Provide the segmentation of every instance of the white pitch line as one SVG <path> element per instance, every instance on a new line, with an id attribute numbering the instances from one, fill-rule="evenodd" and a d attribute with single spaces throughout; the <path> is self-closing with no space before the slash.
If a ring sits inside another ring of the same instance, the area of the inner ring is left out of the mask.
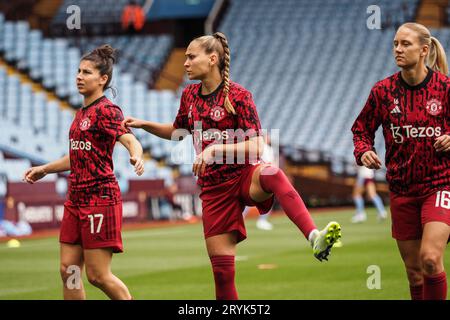
<path id="1" fill-rule="evenodd" d="M 14 288 L 4 289 L 0 289 L 0 296 L 2 296 L 14 294 L 28 293 L 32 292 L 48 290 L 50 288 L 48 287 L 39 287 L 37 288 L 26 288 L 28 289 L 20 288 Z"/>

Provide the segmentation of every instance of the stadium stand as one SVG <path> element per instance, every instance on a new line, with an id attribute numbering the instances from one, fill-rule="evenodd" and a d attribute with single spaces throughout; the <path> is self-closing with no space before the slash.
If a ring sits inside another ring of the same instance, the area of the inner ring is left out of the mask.
<path id="1" fill-rule="evenodd" d="M 69 43 L 74 46 L 79 48 L 83 52 L 88 52 L 101 45 L 107 43 L 118 50 L 118 64 L 120 68 L 130 73 L 139 81 L 147 82 L 151 88 L 156 77 L 167 58 L 173 46 L 173 38 L 168 35 L 152 36 L 148 35 L 144 36 L 98 36 L 90 38 L 85 37 L 69 39 Z"/>
<path id="2" fill-rule="evenodd" d="M 386 27 L 386 15 L 382 15 L 384 28 L 380 30 L 369 30 L 366 26 L 366 8 L 373 3 L 369 1 L 329 0 L 314 2 L 303 0 L 292 0 L 282 1 L 276 6 L 270 0 L 233 0 L 223 20 L 218 29 L 228 35 L 232 56 L 231 74 L 233 79 L 248 88 L 253 94 L 260 116 L 263 128 L 283 128 L 281 135 L 281 145 L 290 145 L 287 151 L 301 148 L 311 152 L 318 151 L 337 161 L 332 168 L 340 172 L 344 169 L 342 161 L 353 162 L 351 125 L 365 102 L 374 83 L 398 70 L 391 56 L 391 45 L 394 33 L 394 23 Z M 399 2 L 383 0 L 377 3 L 384 13 L 389 12 L 392 20 L 396 24 L 402 23 L 407 15 L 412 16 L 418 1 L 408 1 L 408 12 L 403 12 Z M 379 130 L 376 148 L 384 158 L 384 142 Z M 352 33 L 352 37 L 344 36 Z M 380 178 L 385 174 L 380 172 Z"/>
<path id="3" fill-rule="evenodd" d="M 92 23 L 112 23 L 120 21 L 123 8 L 128 4 L 129 0 L 80 0 L 75 3 L 83 13 L 82 22 L 87 24 Z M 74 4 L 74 2 L 70 0 L 65 0 L 59 9 L 54 19 L 54 24 L 65 24 L 67 17 L 66 9 L 70 6 Z M 145 0 L 136 0 L 136 3 L 142 6 L 145 2 Z"/>
<path id="4" fill-rule="evenodd" d="M 97 42 L 108 41 L 130 55 L 139 46 L 142 55 L 134 56 L 138 58 L 147 58 L 146 63 L 156 69 L 160 67 L 171 46 L 171 38 L 167 36 L 148 36 L 143 42 L 136 38 L 121 37 L 97 38 L 90 42 L 86 39 L 82 42 L 85 46 L 83 51 L 66 39 L 51 39 L 43 37 L 39 30 L 30 30 L 28 23 L 23 21 L 15 22 L 6 21 L 0 14 L 0 49 L 4 54 L 5 60 L 22 71 L 27 72 L 32 80 L 41 82 L 45 89 L 52 90 L 59 98 L 67 98 L 72 106 L 79 107 L 82 100 L 75 87 L 75 76 L 82 53 L 93 49 Z M 23 83 L 18 74 L 9 75 L 6 69 L 0 67 L 0 113 L 6 126 L 5 133 L 1 138 L 2 149 L 37 164 L 59 158 L 66 153 L 68 131 L 73 118 L 73 110 L 62 109 L 56 100 L 50 100 L 44 92 L 35 92 L 30 83 Z M 117 97 L 113 96 L 111 92 L 107 92 L 107 96 L 122 108 L 125 115 L 131 115 L 163 122 L 171 122 L 175 116 L 179 100 L 173 92 L 148 90 L 146 81 L 135 81 L 132 75 L 138 70 L 130 69 L 126 62 L 115 67 L 112 85 L 117 89 Z M 148 148 L 156 159 L 169 158 L 169 152 L 174 143 L 157 139 L 140 130 L 135 133 L 143 143 L 144 148 Z M 122 147 L 118 147 L 114 156 L 117 163 L 115 170 L 126 192 L 127 180 L 133 172 L 129 168 L 127 151 Z M 142 178 L 168 178 L 166 174 L 160 174 L 165 171 L 157 170 L 156 160 L 148 160 L 146 172 Z M 21 162 L 23 168 L 29 166 L 30 162 Z M 16 174 L 25 170 L 13 170 Z"/>
<path id="5" fill-rule="evenodd" d="M 382 30 L 370 30 L 366 26 L 370 1 L 330 0 L 311 2 L 304 0 L 279 1 L 279 6 L 268 0 L 232 0 L 218 28 L 228 36 L 232 54 L 231 74 L 233 80 L 247 87 L 253 94 L 263 127 L 269 129 L 283 128 L 280 135 L 283 152 L 292 159 L 317 159 L 322 155 L 331 160 L 333 173 L 341 173 L 354 171 L 350 126 L 364 104 L 373 84 L 398 70 L 391 56 L 392 40 L 396 26 L 414 16 L 419 1 L 411 0 L 405 8 L 400 1 L 380 0 L 377 5 L 382 9 Z M 81 98 L 73 84 L 81 55 L 102 43 L 109 43 L 119 49 L 119 59 L 114 71 L 112 86 L 117 89 L 117 97 L 107 90 L 106 96 L 122 107 L 124 114 L 161 122 L 172 122 L 177 112 L 182 86 L 177 92 L 148 89 L 161 68 L 174 44 L 173 36 L 165 35 L 113 36 L 46 38 L 40 30 L 32 30 L 25 21 L 7 22 L 0 13 L 0 49 L 6 62 L 24 73 L 73 107 L 80 107 Z M 23 83 L 19 75 L 9 75 L 5 69 L 0 67 L 0 115 L 5 120 L 6 134 L 2 136 L 2 145 L 27 159 L 37 163 L 53 159 L 65 152 L 67 132 L 74 113 L 68 109 L 61 109 L 58 100 L 52 100 L 44 92 L 36 92 L 31 84 Z M 180 143 L 161 140 L 138 129 L 135 134 L 154 159 L 147 163 L 147 177 L 163 176 L 159 160 L 163 160 L 169 165 L 179 164 L 178 155 L 183 154 L 193 158 L 190 138 Z M 115 1 L 112 6 L 98 5 L 83 0 L 78 3 L 83 12 L 83 21 L 87 23 L 117 19 L 126 1 Z M 131 174 L 125 149 L 118 147 L 114 156 L 120 159 L 115 170 L 125 189 Z M 450 44 L 449 29 L 432 30 L 447 49 Z M 65 9 L 69 2 L 65 1 L 54 20 L 62 24 L 67 15 Z M 384 158 L 383 139 L 380 130 L 377 134 L 377 149 Z M 181 164 L 179 168 L 181 175 L 191 175 L 191 164 Z M 378 172 L 377 178 L 384 179 L 384 172 Z M 48 144 L 48 139 L 54 139 L 55 143 Z M 342 37 L 350 33 L 353 37 Z M 103 14 L 107 7 L 109 14 Z"/>

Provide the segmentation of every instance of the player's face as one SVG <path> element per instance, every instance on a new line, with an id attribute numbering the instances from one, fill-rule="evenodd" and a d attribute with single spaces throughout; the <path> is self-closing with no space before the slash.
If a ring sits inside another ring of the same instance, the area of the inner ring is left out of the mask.
<path id="1" fill-rule="evenodd" d="M 393 44 L 393 52 L 396 63 L 400 68 L 407 69 L 411 69 L 415 67 L 419 62 L 421 58 L 426 56 L 427 50 L 426 46 L 420 44 L 418 34 L 414 31 L 405 27 L 401 27 L 397 32 L 394 39 Z"/>
<path id="2" fill-rule="evenodd" d="M 198 41 L 192 41 L 188 47 L 185 54 L 186 58 L 184 65 L 187 75 L 190 80 L 202 80 L 206 78 L 212 69 L 211 59 L 211 55 L 206 53 Z"/>
<path id="3" fill-rule="evenodd" d="M 93 94 L 99 90 L 103 90 L 103 88 L 106 83 L 107 75 L 101 76 L 99 70 L 97 69 L 92 61 L 82 60 L 80 63 L 76 79 L 76 83 L 79 93 L 84 96 L 88 96 Z"/>

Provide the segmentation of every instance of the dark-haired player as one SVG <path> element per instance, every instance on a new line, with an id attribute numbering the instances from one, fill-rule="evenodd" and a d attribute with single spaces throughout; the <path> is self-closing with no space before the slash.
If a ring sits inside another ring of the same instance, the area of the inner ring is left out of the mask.
<path id="1" fill-rule="evenodd" d="M 107 44 L 82 57 L 76 79 L 78 90 L 84 97 L 83 107 L 77 111 L 69 133 L 69 154 L 58 160 L 44 165 L 28 169 L 24 175 L 24 180 L 32 184 L 47 174 L 70 170 L 68 198 L 64 206 L 64 213 L 60 233 L 60 271 L 63 282 L 65 299 L 85 299 L 85 293 L 81 277 L 81 271 L 85 265 L 87 277 L 90 283 L 99 288 L 112 299 L 131 299 L 130 294 L 125 284 L 111 272 L 112 253 L 123 252 L 121 235 L 122 217 L 122 202 L 119 187 L 113 172 L 112 154 L 116 141 L 122 143 L 130 152 L 130 161 L 137 175 L 143 174 L 142 147 L 135 137 L 121 126 L 123 115 L 121 109 L 106 98 L 103 93 L 109 87 L 112 77 L 114 58 L 114 49 Z M 74 279 L 73 275 L 79 275 L 78 279 Z"/>

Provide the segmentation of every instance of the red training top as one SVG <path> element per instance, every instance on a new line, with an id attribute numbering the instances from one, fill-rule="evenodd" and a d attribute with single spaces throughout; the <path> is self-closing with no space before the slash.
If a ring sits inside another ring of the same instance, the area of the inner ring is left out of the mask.
<path id="1" fill-rule="evenodd" d="M 116 204 L 121 201 L 120 190 L 113 172 L 113 164 L 112 157 L 114 145 L 120 136 L 131 131 L 122 128 L 121 123 L 124 118 L 121 109 L 103 96 L 91 104 L 78 110 L 70 129 L 69 138 L 70 138 L 69 149 L 71 172 L 69 176 L 69 190 L 68 203 L 72 205 L 83 206 L 108 205 Z"/>
<path id="2" fill-rule="evenodd" d="M 355 148 L 354 153 L 357 163 L 362 166 L 361 157 L 363 153 L 369 150 L 374 150 L 374 136 L 378 127 L 382 125 L 386 148 L 386 155 L 387 179 L 391 191 L 404 195 L 415 196 L 431 193 L 444 186 L 448 186 L 450 182 L 450 152 L 437 152 L 433 146 L 437 137 L 450 133 L 449 78 L 445 75 L 428 69 L 428 73 L 423 82 L 415 86 L 408 85 L 402 78 L 399 72 L 375 84 L 363 109 L 352 126 L 353 138 Z"/>

